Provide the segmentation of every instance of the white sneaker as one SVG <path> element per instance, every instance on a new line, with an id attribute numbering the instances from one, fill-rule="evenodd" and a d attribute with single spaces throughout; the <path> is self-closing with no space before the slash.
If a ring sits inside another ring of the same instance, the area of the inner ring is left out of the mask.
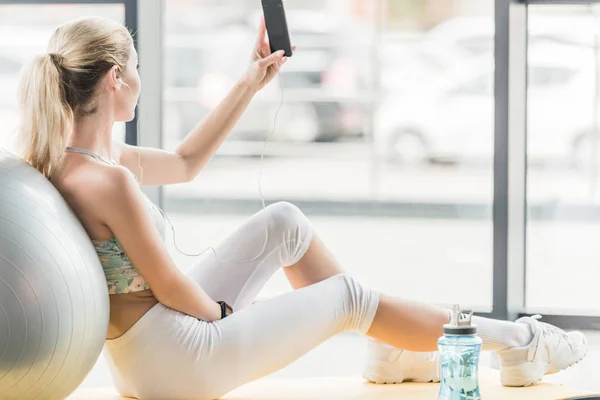
<path id="1" fill-rule="evenodd" d="M 533 339 L 529 345 L 522 347 L 512 348 L 499 352 L 501 381 L 504 386 L 529 386 L 541 380 L 544 375 L 556 373 L 577 363 L 583 359 L 587 352 L 587 340 L 581 332 L 576 331 L 568 333 L 550 324 L 539 322 L 540 314 L 532 317 L 521 318 L 515 322 L 529 325 L 532 331 Z"/>
<path id="2" fill-rule="evenodd" d="M 400 349 L 388 345 L 373 339 L 369 339 L 367 350 L 367 357 L 363 372 L 363 377 L 368 381 L 379 384 L 394 384 L 401 383 L 405 381 L 422 382 L 439 382 L 439 352 L 413 352 Z"/>

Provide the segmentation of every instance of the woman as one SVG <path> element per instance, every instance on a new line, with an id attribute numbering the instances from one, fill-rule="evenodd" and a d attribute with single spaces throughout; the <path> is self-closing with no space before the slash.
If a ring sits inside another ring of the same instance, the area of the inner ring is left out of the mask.
<path id="1" fill-rule="evenodd" d="M 369 336 L 379 348 L 404 349 L 420 352 L 434 351 L 450 314 L 447 310 L 381 294 L 364 286 L 343 272 L 299 209 L 289 203 L 277 203 L 249 218 L 216 248 L 216 254 L 209 253 L 187 274 L 182 273 L 170 258 L 160 233 L 163 223 L 160 213 L 140 190 L 140 185 L 162 185 L 189 181 L 195 178 L 219 147 L 257 91 L 271 81 L 286 60 L 280 52 L 270 54 L 263 20 L 249 68 L 216 109 L 185 138 L 175 152 L 144 148 L 140 149 L 111 141 L 113 122 L 132 120 L 140 91 L 136 52 L 129 32 L 115 21 L 99 18 L 83 18 L 59 27 L 50 40 L 47 54 L 37 57 L 21 77 L 20 98 L 25 159 L 53 182 L 85 226 L 100 258 L 107 279 L 111 309 L 110 323 L 105 350 L 119 394 L 144 399 L 215 399 L 241 385 L 282 368 L 337 333 L 352 330 Z M 497 351 L 501 361 L 501 376 L 504 385 L 521 386 L 537 382 L 543 375 L 565 369 L 585 356 L 586 342 L 581 332 L 568 333 L 530 317 L 514 322 L 475 318 L 485 349 Z M 252 302 L 264 284 L 281 266 L 295 291 L 263 302 Z M 401 376 L 388 379 L 401 382 Z"/>

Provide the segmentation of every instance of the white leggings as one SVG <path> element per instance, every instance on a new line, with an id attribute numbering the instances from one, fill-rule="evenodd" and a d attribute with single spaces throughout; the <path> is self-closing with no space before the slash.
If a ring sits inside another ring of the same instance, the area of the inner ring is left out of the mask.
<path id="1" fill-rule="evenodd" d="M 298 208 L 288 203 L 278 203 L 268 207 L 268 240 L 265 247 L 265 216 L 261 210 L 233 232 L 216 250 L 219 261 L 211 251 L 190 271 L 190 275 L 215 301 L 224 300 L 234 307 L 235 313 L 221 321 L 208 323 L 157 304 L 127 332 L 117 339 L 106 341 L 105 353 L 116 387 L 121 395 L 142 399 L 197 400 L 215 399 L 246 383 L 274 372 L 288 365 L 336 334 L 347 331 L 367 332 L 374 318 L 379 300 L 378 293 L 363 286 L 348 275 L 340 274 L 310 286 L 267 300 L 252 304 L 257 295 L 269 279 L 279 268 L 295 264 L 303 257 L 312 239 L 313 231 L 309 221 Z M 253 259 L 257 260 L 246 262 L 235 262 Z M 264 253 L 258 257 L 264 246 Z"/>

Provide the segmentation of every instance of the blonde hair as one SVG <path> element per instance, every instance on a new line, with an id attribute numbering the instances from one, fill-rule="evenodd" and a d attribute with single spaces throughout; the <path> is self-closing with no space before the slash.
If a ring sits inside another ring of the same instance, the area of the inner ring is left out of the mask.
<path id="1" fill-rule="evenodd" d="M 19 87 L 19 98 L 20 118 L 19 135 L 23 149 L 23 158 L 51 181 L 55 178 L 64 153 L 65 141 L 73 129 L 74 120 L 96 113 L 98 105 L 95 99 L 96 89 L 100 81 L 114 65 L 124 72 L 131 53 L 132 38 L 128 30 L 122 25 L 110 19 L 95 17 L 78 19 L 57 28 L 48 42 L 47 54 L 37 57 L 22 71 Z"/>

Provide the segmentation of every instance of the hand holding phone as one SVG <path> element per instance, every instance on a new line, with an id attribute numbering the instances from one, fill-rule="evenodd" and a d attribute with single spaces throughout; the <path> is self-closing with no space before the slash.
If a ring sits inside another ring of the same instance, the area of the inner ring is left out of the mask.
<path id="1" fill-rule="evenodd" d="M 248 84 L 255 90 L 260 90 L 276 76 L 280 69 L 287 60 L 286 54 L 291 54 L 297 48 L 289 45 L 289 35 L 285 34 L 282 41 L 282 37 L 275 34 L 271 31 L 271 41 L 267 40 L 268 31 L 267 30 L 267 19 L 263 16 L 260 23 L 255 47 L 252 53 L 251 61 L 248 72 L 244 76 L 244 82 Z M 265 1 L 277 1 L 281 2 L 281 0 L 262 0 Z M 285 32 L 287 32 L 287 24 L 284 24 L 285 28 Z M 271 16 L 271 21 L 273 21 L 272 14 L 267 14 Z M 278 43 L 284 43 L 281 47 Z"/>
<path id="2" fill-rule="evenodd" d="M 283 0 L 261 0 L 267 31 L 269 41 L 272 53 L 284 49 L 286 57 L 291 57 L 293 54 L 290 37 L 287 24 Z"/>

